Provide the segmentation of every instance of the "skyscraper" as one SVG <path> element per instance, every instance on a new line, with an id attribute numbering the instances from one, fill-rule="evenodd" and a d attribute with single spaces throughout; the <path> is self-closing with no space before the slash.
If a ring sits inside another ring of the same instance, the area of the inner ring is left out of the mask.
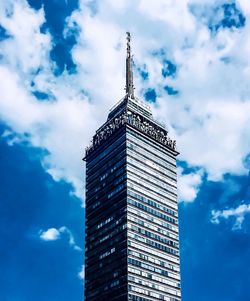
<path id="1" fill-rule="evenodd" d="M 132 60 L 130 45 L 130 34 L 127 32 L 126 85 L 126 96 L 112 108 L 105 123 L 96 131 L 91 144 L 86 150 L 85 160 L 86 164 L 86 224 L 85 267 L 85 301 L 117 301 L 121 300 L 146 301 L 154 300 L 177 301 L 181 300 L 180 283 L 180 269 L 178 223 L 176 160 L 177 152 L 175 142 L 169 138 L 167 130 L 153 118 L 150 108 L 147 104 L 137 99 L 134 95 Z"/>

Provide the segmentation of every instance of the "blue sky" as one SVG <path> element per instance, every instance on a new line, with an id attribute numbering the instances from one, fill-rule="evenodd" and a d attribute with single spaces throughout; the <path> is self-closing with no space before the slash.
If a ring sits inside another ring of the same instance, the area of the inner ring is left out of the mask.
<path id="1" fill-rule="evenodd" d="M 150 102 L 155 116 L 168 127 L 170 134 L 177 139 L 177 147 L 181 153 L 178 164 L 179 185 L 182 288 L 183 301 L 244 301 L 250 298 L 250 141 L 250 92 L 249 88 L 250 72 L 250 4 L 248 0 L 228 1 L 217 0 L 153 1 L 111 1 L 7 0 L 0 4 L 0 160 L 1 174 L 0 197 L 0 229 L 2 238 L 0 244 L 0 299 L 4 301 L 62 300 L 83 300 L 84 179 L 84 165 L 81 159 L 95 129 L 105 121 L 109 108 L 124 96 L 125 32 L 131 30 L 136 92 L 137 96 Z"/>

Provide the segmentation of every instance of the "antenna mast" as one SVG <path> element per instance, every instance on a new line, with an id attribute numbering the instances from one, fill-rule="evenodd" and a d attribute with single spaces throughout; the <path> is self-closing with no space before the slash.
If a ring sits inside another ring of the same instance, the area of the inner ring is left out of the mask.
<path id="1" fill-rule="evenodd" d="M 131 55 L 131 48 L 130 44 L 131 40 L 131 36 L 129 32 L 127 32 L 127 48 L 126 67 L 126 86 L 125 91 L 126 89 L 126 95 L 131 98 L 134 99 L 134 91 L 133 76 L 133 69 L 132 71 L 133 65 L 133 58 Z"/>

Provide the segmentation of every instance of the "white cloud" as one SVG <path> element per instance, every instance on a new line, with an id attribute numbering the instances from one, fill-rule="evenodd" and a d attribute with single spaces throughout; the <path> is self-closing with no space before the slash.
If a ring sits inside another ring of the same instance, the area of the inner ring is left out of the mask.
<path id="1" fill-rule="evenodd" d="M 39 236 L 41 240 L 46 241 L 53 241 L 57 240 L 62 239 L 63 235 L 66 235 L 69 245 L 74 248 L 74 250 L 80 251 L 82 250 L 76 243 L 74 237 L 72 233 L 67 227 L 63 226 L 58 229 L 54 228 L 49 228 L 49 229 L 44 231 L 40 230 L 39 232 Z"/>
<path id="2" fill-rule="evenodd" d="M 219 211 L 213 210 L 212 212 L 212 216 L 211 221 L 216 224 L 219 224 L 223 219 L 227 220 L 230 218 L 234 218 L 233 228 L 231 229 L 236 230 L 238 230 L 242 228 L 242 223 L 244 222 L 245 218 L 246 215 L 250 213 L 250 205 L 244 204 L 242 204 L 235 208 L 232 208 Z"/>
<path id="3" fill-rule="evenodd" d="M 42 9 L 35 11 L 29 7 L 26 1 L 18 0 L 16 1 L 5 1 L 1 4 L 0 11 L 0 23 L 7 31 L 12 38 L 1 41 L 1 53 L 5 54 L 2 59 L 2 63 L 6 64 L 10 68 L 14 70 L 18 69 L 18 72 L 26 76 L 32 76 L 32 72 L 43 65 L 43 67 L 49 63 L 49 52 L 51 47 L 49 34 L 44 34 L 40 32 L 40 27 L 45 21 L 44 13 Z"/>
<path id="4" fill-rule="evenodd" d="M 243 11 L 244 14 L 249 16 L 250 14 L 250 8 L 249 1 L 247 0 L 237 0 L 237 2 L 240 6 Z"/>
<path id="5" fill-rule="evenodd" d="M 42 9 L 37 12 L 31 9 L 25 1 L 18 1 L 12 6 L 13 13 L 12 18 L 3 13 L 2 24 L 13 37 L 4 41 L 1 50 L 4 59 L 0 68 L 1 83 L 0 116 L 13 130 L 12 135 L 6 138 L 11 138 L 12 143 L 28 139 L 31 145 L 48 150 L 48 155 L 42 158 L 43 167 L 57 180 L 65 180 L 73 184 L 74 190 L 77 196 L 82 197 L 83 193 L 82 185 L 83 164 L 81 160 L 84 153 L 84 147 L 88 142 L 94 130 L 97 126 L 95 118 L 96 107 L 89 103 L 85 94 L 81 92 L 82 88 L 78 78 L 73 75 L 64 74 L 60 77 L 54 77 L 49 54 L 51 44 L 49 35 L 40 33 L 40 27 L 44 21 L 44 14 Z M 47 93 L 52 93 L 57 101 L 51 102 L 38 102 L 32 93 L 35 89 Z M 41 72 L 33 74 L 38 67 Z M 13 138 L 14 133 L 19 139 Z"/>
<path id="6" fill-rule="evenodd" d="M 75 240 L 73 235 L 69 229 L 67 227 L 63 226 L 64 227 L 59 228 L 59 232 L 62 233 L 66 234 L 68 237 L 69 244 L 76 250 L 79 251 L 83 250 L 77 245 L 76 246 Z"/>
<path id="7" fill-rule="evenodd" d="M 2 132 L 1 138 L 5 139 L 6 140 L 8 145 L 11 146 L 15 145 L 13 144 L 21 143 L 23 141 L 22 137 L 20 137 L 11 131 L 9 130 L 4 130 L 3 134 Z"/>
<path id="8" fill-rule="evenodd" d="M 48 241 L 54 241 L 60 239 L 61 234 L 60 231 L 55 228 L 49 228 L 48 230 L 44 231 L 40 231 L 39 234 L 41 240 Z"/>
<path id="9" fill-rule="evenodd" d="M 97 9 L 95 13 L 90 9 L 89 1 L 82 1 L 79 10 L 74 11 L 68 22 L 65 34 L 70 31 L 70 26 L 79 25 L 80 34 L 72 53 L 78 72 L 70 75 L 65 72 L 60 76 L 54 76 L 53 71 L 54 66 L 50 59 L 50 52 L 52 45 L 50 33 L 40 33 L 40 28 L 45 19 L 43 9 L 36 11 L 30 8 L 25 0 L 12 1 L 6 0 L 0 6 L 0 23 L 13 37 L 2 42 L 0 76 L 0 118 L 12 128 L 11 135 L 4 136 L 11 143 L 18 143 L 23 140 L 28 140 L 31 145 L 47 150 L 48 154 L 41 159 L 45 170 L 52 175 L 55 180 L 64 180 L 72 184 L 74 192 L 79 197 L 83 197 L 83 165 L 81 161 L 85 147 L 96 129 L 106 118 L 110 107 L 124 95 L 125 43 L 125 31 L 130 30 L 133 35 L 133 49 L 136 63 L 140 65 L 146 64 L 150 76 L 147 82 L 135 75 L 136 93 L 142 98 L 142 91 L 148 87 L 155 88 L 157 92 L 157 102 L 153 109 L 156 116 L 168 126 L 170 134 L 177 138 L 177 144 L 181 153 L 180 159 L 186 161 L 190 167 L 197 167 L 207 172 L 209 179 L 220 181 L 225 173 L 240 174 L 247 173 L 241 160 L 249 153 L 250 143 L 248 137 L 250 129 L 250 91 L 249 87 L 250 71 L 250 24 L 239 30 L 222 29 L 216 36 L 212 36 L 202 20 L 195 18 L 189 10 L 190 4 L 195 3 L 203 6 L 204 1 L 193 0 L 187 1 L 158 0 L 157 2 L 147 1 L 116 1 L 104 0 L 97 2 Z M 199 189 L 201 175 L 193 173 L 180 177 L 180 195 L 182 200 L 190 201 L 194 199 Z M 161 77 L 162 57 L 151 54 L 161 49 L 165 50 L 165 57 L 177 64 L 177 78 L 165 78 Z M 32 94 L 36 89 L 54 96 L 54 102 L 38 101 Z M 167 85 L 173 86 L 181 92 L 174 98 L 165 94 L 163 87 Z M 249 18 L 249 3 L 241 0 L 240 5 Z M 206 1 L 206 5 L 210 5 L 221 1 Z"/>
<path id="10" fill-rule="evenodd" d="M 178 198 L 180 202 L 193 202 L 195 199 L 199 191 L 202 180 L 203 172 L 200 170 L 196 172 L 192 172 L 187 174 L 183 173 L 185 171 L 181 168 L 179 168 L 178 171 Z"/>
<path id="11" fill-rule="evenodd" d="M 179 31 L 181 29 L 185 31 L 193 31 L 195 27 L 195 20 L 193 16 L 188 12 L 187 6 L 189 1 L 185 0 L 181 1 L 177 5 L 175 0 L 156 1 L 154 2 L 150 0 L 139 1 L 139 11 L 150 18 L 156 21 L 162 21 L 164 26 L 168 26 L 175 29 Z"/>
<path id="12" fill-rule="evenodd" d="M 85 277 L 85 265 L 82 265 L 82 269 L 81 270 L 78 274 L 78 277 L 82 280 L 84 281 Z"/>

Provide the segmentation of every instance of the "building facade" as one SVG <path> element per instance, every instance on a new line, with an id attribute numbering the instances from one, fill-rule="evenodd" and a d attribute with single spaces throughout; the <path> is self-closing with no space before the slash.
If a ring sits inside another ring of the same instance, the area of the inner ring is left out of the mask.
<path id="1" fill-rule="evenodd" d="M 85 158 L 86 164 L 86 227 L 85 250 L 85 301 L 121 301 L 125 300 L 142 301 L 154 301 L 158 300 L 173 301 L 181 301 L 178 220 L 177 191 L 176 158 L 178 154 L 175 142 L 169 138 L 166 129 L 154 119 L 149 106 L 137 99 L 134 95 L 132 60 L 130 48 L 130 35 L 128 34 L 126 66 L 126 96 L 112 108 L 105 123 L 96 131 L 91 144 L 86 150 Z"/>

